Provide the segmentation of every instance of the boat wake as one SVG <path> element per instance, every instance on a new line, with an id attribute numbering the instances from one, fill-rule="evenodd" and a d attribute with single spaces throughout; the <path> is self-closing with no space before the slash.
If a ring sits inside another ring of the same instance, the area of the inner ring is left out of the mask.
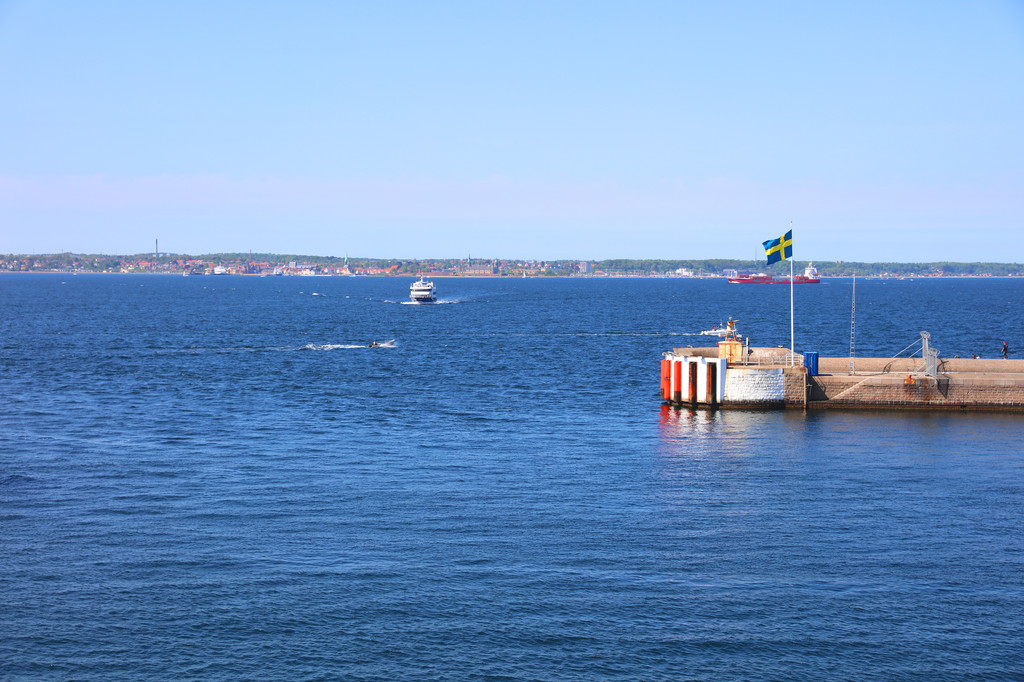
<path id="1" fill-rule="evenodd" d="M 367 348 L 367 345 L 337 344 L 306 344 L 299 349 L 302 350 L 314 350 L 318 351 L 333 350 L 339 350 L 352 349 Z"/>
<path id="2" fill-rule="evenodd" d="M 363 349 L 374 348 L 394 348 L 397 346 L 395 338 L 381 342 L 372 342 L 369 344 L 307 344 L 301 347 L 300 350 L 310 350 L 318 351 L 341 350 Z"/>

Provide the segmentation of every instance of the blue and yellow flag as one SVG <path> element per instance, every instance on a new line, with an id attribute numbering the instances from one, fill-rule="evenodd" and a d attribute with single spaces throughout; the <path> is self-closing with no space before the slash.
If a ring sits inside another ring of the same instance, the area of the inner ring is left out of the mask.
<path id="1" fill-rule="evenodd" d="M 767 259 L 767 264 L 770 265 L 781 260 L 792 259 L 792 230 L 789 230 L 781 237 L 765 241 L 763 244 Z"/>

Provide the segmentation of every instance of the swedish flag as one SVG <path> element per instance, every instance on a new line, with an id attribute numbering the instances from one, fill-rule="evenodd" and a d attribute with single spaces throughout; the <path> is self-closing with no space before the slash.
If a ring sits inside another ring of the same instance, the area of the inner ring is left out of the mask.
<path id="1" fill-rule="evenodd" d="M 770 265 L 781 260 L 792 259 L 792 230 L 789 230 L 781 237 L 765 241 L 763 244 L 767 259 L 767 264 Z"/>

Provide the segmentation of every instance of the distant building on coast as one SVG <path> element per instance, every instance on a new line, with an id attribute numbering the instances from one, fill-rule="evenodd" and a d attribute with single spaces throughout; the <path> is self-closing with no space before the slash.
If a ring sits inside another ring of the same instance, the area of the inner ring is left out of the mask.
<path id="1" fill-rule="evenodd" d="M 490 276 L 495 274 L 495 266 L 489 261 L 478 261 L 469 260 L 465 261 L 460 261 L 458 269 L 459 274 L 466 276 Z"/>

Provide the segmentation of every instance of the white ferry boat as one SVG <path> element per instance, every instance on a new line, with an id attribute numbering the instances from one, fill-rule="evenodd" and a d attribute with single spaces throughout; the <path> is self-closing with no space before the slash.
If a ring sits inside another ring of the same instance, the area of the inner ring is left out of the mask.
<path id="1" fill-rule="evenodd" d="M 410 300 L 417 303 L 432 303 L 436 301 L 436 289 L 432 281 L 427 281 L 421 276 L 419 280 L 413 283 L 410 288 Z"/>

